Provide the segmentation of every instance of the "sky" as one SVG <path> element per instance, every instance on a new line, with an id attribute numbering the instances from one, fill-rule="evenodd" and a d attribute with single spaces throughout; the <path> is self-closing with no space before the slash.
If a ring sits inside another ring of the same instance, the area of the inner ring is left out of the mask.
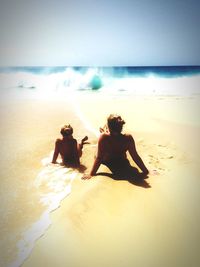
<path id="1" fill-rule="evenodd" d="M 102 0 L 100 1 L 90 0 L 0 0 L 0 66 L 144 66 L 167 65 L 200 65 L 200 0 Z"/>

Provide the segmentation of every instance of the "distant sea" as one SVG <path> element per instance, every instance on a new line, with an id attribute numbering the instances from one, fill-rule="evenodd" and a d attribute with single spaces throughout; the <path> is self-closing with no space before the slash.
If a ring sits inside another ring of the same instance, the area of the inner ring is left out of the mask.
<path id="1" fill-rule="evenodd" d="M 33 89 L 57 90 L 69 90 L 82 91 L 86 90 L 101 91 L 107 93 L 128 92 L 138 94 L 188 94 L 198 94 L 199 92 L 200 66 L 148 66 L 142 67 L 134 66 L 104 67 L 80 67 L 82 66 L 68 67 L 61 66 L 53 67 L 43 67 L 40 66 L 36 67 L 0 67 L 0 87 L 2 88 L 15 87 Z"/>
<path id="2" fill-rule="evenodd" d="M 106 67 L 86 67 L 82 66 L 66 67 L 62 66 L 52 67 L 32 66 L 34 67 L 26 66 L 22 67 L 1 67 L 0 72 L 27 72 L 35 74 L 41 74 L 39 75 L 47 74 L 60 73 L 64 72 L 69 69 L 74 71 L 78 73 L 85 74 L 92 69 L 106 76 L 111 75 L 115 77 L 134 76 L 148 76 L 151 74 L 164 77 L 174 77 L 187 76 L 191 75 L 200 74 L 200 66 L 128 66 Z"/>

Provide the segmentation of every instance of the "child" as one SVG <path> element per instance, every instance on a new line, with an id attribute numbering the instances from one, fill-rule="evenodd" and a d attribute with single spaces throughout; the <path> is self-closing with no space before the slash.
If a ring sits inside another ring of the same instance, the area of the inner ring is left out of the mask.
<path id="1" fill-rule="evenodd" d="M 84 144 L 87 139 L 88 141 L 88 137 L 86 136 L 83 138 L 80 144 L 78 144 L 76 139 L 73 138 L 73 129 L 70 124 L 67 125 L 65 125 L 62 127 L 60 132 L 62 136 L 62 138 L 57 139 L 55 143 L 55 148 L 52 161 L 55 165 L 58 155 L 60 154 L 62 159 L 62 163 L 68 167 L 72 167 L 76 168 L 80 166 L 80 158 L 82 155 L 82 149 Z"/>

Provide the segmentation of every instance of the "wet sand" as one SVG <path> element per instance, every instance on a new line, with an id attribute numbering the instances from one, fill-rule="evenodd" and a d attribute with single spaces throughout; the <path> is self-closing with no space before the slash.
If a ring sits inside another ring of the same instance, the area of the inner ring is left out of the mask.
<path id="1" fill-rule="evenodd" d="M 77 138 L 79 141 L 83 136 L 84 129 L 78 117 L 72 111 L 70 106 L 66 104 L 66 100 L 62 99 L 53 99 L 39 98 L 34 96 L 31 91 L 26 92 L 18 89 L 12 89 L 12 92 L 8 92 L 1 98 L 0 107 L 0 118 L 2 129 L 0 134 L 1 144 L 1 170 L 0 193 L 1 206 L 0 209 L 1 218 L 0 223 L 0 266 L 7 266 L 17 258 L 18 250 L 18 241 L 23 238 L 23 233 L 27 231 L 33 223 L 39 220 L 45 209 L 45 208 L 40 202 L 41 195 L 44 188 L 37 188 L 33 185 L 36 178 L 43 168 L 41 161 L 50 154 L 54 147 L 55 140 L 59 137 L 60 126 L 69 121 L 73 121 L 74 131 Z M 90 133 L 88 133 L 91 140 Z"/>
<path id="2" fill-rule="evenodd" d="M 199 246 L 199 227 L 200 217 L 198 205 L 200 199 L 199 192 L 199 159 L 198 154 L 200 146 L 199 141 L 199 98 L 181 97 L 122 97 L 108 97 L 91 94 L 77 99 L 82 117 L 87 121 L 87 125 L 80 121 L 72 110 L 61 102 L 42 100 L 36 103 L 32 100 L 21 103 L 13 113 L 16 117 L 9 125 L 7 132 L 14 128 L 16 122 L 21 142 L 16 144 L 17 155 L 9 174 L 8 178 L 12 176 L 11 170 L 16 169 L 14 181 L 23 183 L 21 172 L 32 181 L 41 168 L 40 162 L 43 157 L 48 155 L 57 136 L 58 128 L 66 120 L 71 120 L 74 126 L 77 137 L 82 137 L 83 131 L 90 135 L 91 144 L 85 145 L 82 162 L 90 170 L 96 147 L 96 136 L 84 127 L 89 125 L 96 130 L 105 123 L 106 116 L 113 112 L 120 113 L 126 122 L 124 130 L 134 135 L 138 151 L 151 172 L 146 182 L 139 184 L 130 183 L 126 179 L 117 181 L 104 175 L 99 175 L 87 181 L 81 180 L 81 176 L 77 177 L 72 184 L 72 192 L 61 203 L 61 207 L 51 213 L 52 224 L 36 242 L 31 254 L 22 265 L 23 267 L 48 266 L 72 267 L 85 266 L 89 267 L 98 266 L 121 266 L 125 267 L 134 266 L 141 267 L 152 266 L 156 267 L 165 266 L 198 266 L 200 262 L 198 250 Z M 30 206 L 27 207 L 27 216 L 20 216 L 20 211 L 10 215 L 9 220 L 14 223 L 4 230 L 16 233 L 26 228 L 41 211 L 41 205 L 37 210 L 36 205 L 30 213 Z M 101 166 L 98 172 L 109 172 L 106 167 Z M 14 259 L 14 255 L 8 255 L 5 248 L 5 262 L 9 257 Z M 26 148 L 25 143 L 28 135 L 32 137 L 28 139 Z M 20 144 L 23 144 L 23 151 L 19 150 Z M 22 198 L 24 212 L 24 196 L 17 196 Z M 12 118 L 8 117 L 4 122 L 4 123 Z M 27 153 L 31 153 L 31 157 L 27 157 Z M 12 241 L 8 243 L 9 248 Z"/>

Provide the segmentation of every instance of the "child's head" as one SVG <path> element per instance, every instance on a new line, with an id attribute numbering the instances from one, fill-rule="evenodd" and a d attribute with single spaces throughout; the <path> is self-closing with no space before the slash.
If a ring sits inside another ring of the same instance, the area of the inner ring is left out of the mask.
<path id="1" fill-rule="evenodd" d="M 125 121 L 121 118 L 122 117 L 116 114 L 111 114 L 107 119 L 107 123 L 110 133 L 114 133 L 113 132 L 117 133 L 121 133 L 123 126 L 125 123 Z"/>
<path id="2" fill-rule="evenodd" d="M 68 125 L 64 125 L 61 129 L 60 132 L 63 137 L 69 136 L 73 134 L 73 129 L 70 124 L 66 124 Z"/>

